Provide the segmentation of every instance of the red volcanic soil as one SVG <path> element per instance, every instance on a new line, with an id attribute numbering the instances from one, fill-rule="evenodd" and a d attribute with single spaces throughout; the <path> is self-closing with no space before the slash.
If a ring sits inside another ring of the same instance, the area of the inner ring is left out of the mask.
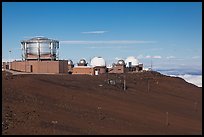
<path id="1" fill-rule="evenodd" d="M 20 134 L 24 135 L 29 134 L 45 134 L 76 135 L 81 134 L 85 135 L 92 134 L 119 134 L 123 135 L 127 134 L 146 135 L 164 135 L 169 134 L 198 135 L 202 135 L 202 89 L 186 82 L 183 79 L 165 76 L 155 72 L 146 72 L 134 74 L 126 74 L 126 83 L 127 89 L 123 91 L 123 75 L 119 75 L 113 74 L 97 76 L 81 75 L 12 75 L 6 76 L 6 72 L 2 72 L 2 97 L 3 101 L 2 116 L 2 134 Z M 149 93 L 148 90 L 148 83 L 147 79 L 149 79 Z"/>

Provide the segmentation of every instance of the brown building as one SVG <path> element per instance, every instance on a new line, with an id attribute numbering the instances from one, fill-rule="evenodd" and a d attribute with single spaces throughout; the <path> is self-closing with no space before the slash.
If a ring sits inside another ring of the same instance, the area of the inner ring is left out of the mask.
<path id="1" fill-rule="evenodd" d="M 107 70 L 105 66 L 95 66 L 94 68 L 93 66 L 94 74 L 95 75 L 103 74 L 107 72 Z"/>
<path id="2" fill-rule="evenodd" d="M 77 66 L 73 68 L 73 70 L 72 74 L 81 74 L 94 75 L 94 69 L 92 67 L 86 66 Z"/>
<path id="3" fill-rule="evenodd" d="M 108 73 L 124 73 L 125 71 L 125 66 L 123 65 L 117 65 L 113 66 L 113 67 L 108 69 Z"/>
<path id="4" fill-rule="evenodd" d="M 9 69 L 9 62 L 2 62 L 2 70 Z"/>
<path id="5" fill-rule="evenodd" d="M 67 61 L 67 60 L 50 61 L 35 61 L 37 60 L 33 61 L 29 60 L 30 61 L 15 61 L 11 62 L 11 69 L 13 70 L 25 72 L 42 73 L 66 73 L 68 72 Z"/>
<path id="6" fill-rule="evenodd" d="M 143 64 L 139 64 L 139 65 L 131 67 L 129 67 L 125 68 L 125 72 L 129 73 L 133 73 L 142 71 L 143 69 Z"/>
<path id="7" fill-rule="evenodd" d="M 123 60 L 118 60 L 117 64 L 114 63 L 112 68 L 110 68 L 108 69 L 108 73 L 117 73 L 122 74 L 120 73 L 125 73 L 125 61 Z"/>

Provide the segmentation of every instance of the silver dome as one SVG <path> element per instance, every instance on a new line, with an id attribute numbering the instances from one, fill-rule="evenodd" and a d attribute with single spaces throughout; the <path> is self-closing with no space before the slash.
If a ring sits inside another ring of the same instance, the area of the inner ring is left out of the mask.
<path id="1" fill-rule="evenodd" d="M 125 61 L 123 60 L 118 60 L 117 64 L 121 65 L 125 65 Z"/>

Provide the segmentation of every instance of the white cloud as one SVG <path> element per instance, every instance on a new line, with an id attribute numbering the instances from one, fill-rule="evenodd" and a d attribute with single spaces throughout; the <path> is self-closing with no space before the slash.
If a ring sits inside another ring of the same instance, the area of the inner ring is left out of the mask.
<path id="1" fill-rule="evenodd" d="M 117 57 L 115 57 L 115 60 L 121 60 L 123 58 Z"/>
<path id="2" fill-rule="evenodd" d="M 193 56 L 192 59 L 197 59 L 201 57 L 198 56 Z"/>
<path id="3" fill-rule="evenodd" d="M 153 48 L 149 50 L 155 51 L 164 50 L 161 48 Z"/>
<path id="4" fill-rule="evenodd" d="M 82 32 L 80 33 L 87 34 L 102 34 L 107 32 L 109 31 L 89 31 L 87 32 Z"/>
<path id="5" fill-rule="evenodd" d="M 25 36 L 22 38 L 26 39 L 30 39 L 34 37 L 32 36 Z"/>
<path id="6" fill-rule="evenodd" d="M 61 44 L 138 44 L 153 43 L 157 43 L 154 41 L 143 41 L 129 40 L 117 40 L 103 41 L 84 41 L 79 40 L 75 41 L 60 41 Z"/>
<path id="7" fill-rule="evenodd" d="M 144 57 L 146 58 L 153 58 L 149 55 L 148 55 L 146 56 Z"/>
<path id="8" fill-rule="evenodd" d="M 136 57 L 139 59 L 143 59 L 144 58 L 143 55 L 141 55 L 141 54 Z"/>
<path id="9" fill-rule="evenodd" d="M 165 58 L 170 59 L 172 59 L 176 57 L 174 56 L 168 56 Z"/>
<path id="10" fill-rule="evenodd" d="M 160 56 L 152 56 L 152 58 L 159 59 L 163 58 Z"/>
<path id="11" fill-rule="evenodd" d="M 148 55 L 144 57 L 146 58 L 150 58 L 161 59 L 163 57 L 156 55 L 158 56 L 152 56 Z"/>
<path id="12" fill-rule="evenodd" d="M 169 76 L 174 76 L 175 78 L 175 76 L 183 78 L 185 81 L 193 84 L 199 87 L 202 87 L 202 75 L 192 75 L 186 74 L 184 75 L 171 75 Z"/>

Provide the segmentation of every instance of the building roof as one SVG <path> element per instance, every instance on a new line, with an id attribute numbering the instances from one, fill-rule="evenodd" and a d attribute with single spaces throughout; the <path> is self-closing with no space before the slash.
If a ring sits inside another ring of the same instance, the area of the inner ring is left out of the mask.
<path id="1" fill-rule="evenodd" d="M 33 38 L 32 38 L 28 40 L 24 40 L 20 41 L 24 43 L 25 42 L 59 42 L 59 41 L 51 39 L 49 39 L 45 37 L 35 37 Z"/>
<path id="2" fill-rule="evenodd" d="M 94 67 L 102 67 L 106 66 L 106 64 L 105 60 L 101 57 L 94 57 L 91 61 L 91 66 Z"/>

